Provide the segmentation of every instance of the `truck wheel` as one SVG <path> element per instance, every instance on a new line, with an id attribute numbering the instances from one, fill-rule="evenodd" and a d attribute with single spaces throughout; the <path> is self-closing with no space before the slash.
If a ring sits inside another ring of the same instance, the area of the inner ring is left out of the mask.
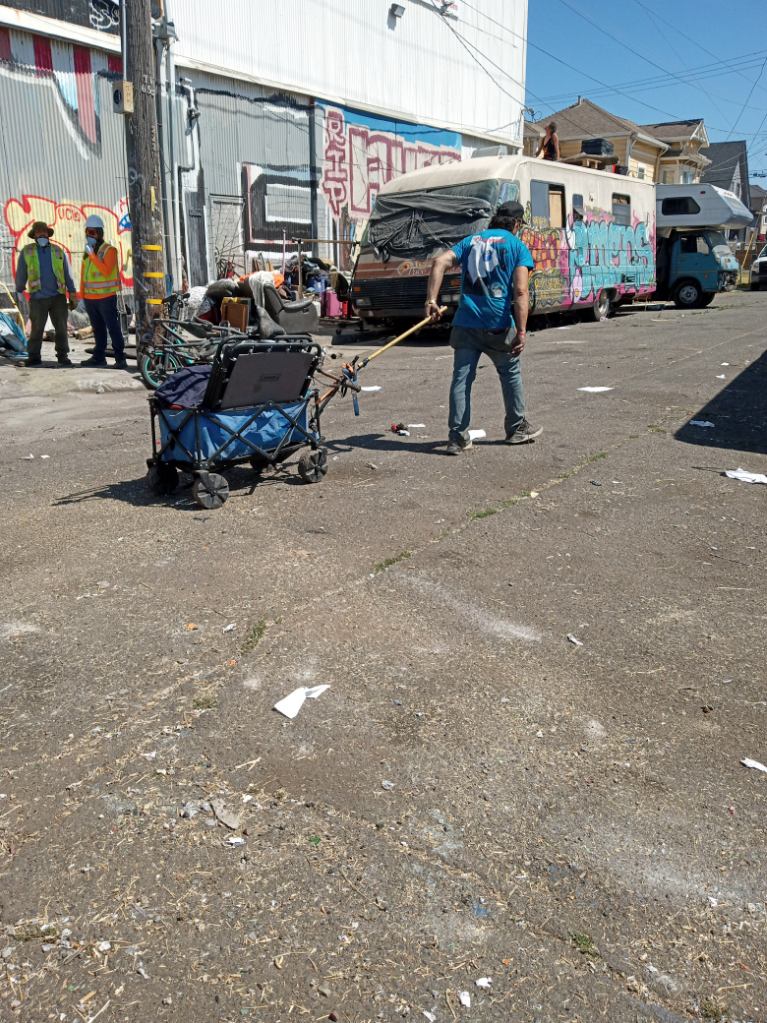
<path id="1" fill-rule="evenodd" d="M 700 306 L 702 291 L 699 284 L 691 279 L 680 283 L 675 290 L 673 300 L 676 307 L 680 309 L 692 309 Z"/>
<path id="2" fill-rule="evenodd" d="M 706 307 L 711 304 L 715 297 L 716 293 L 712 292 L 707 292 L 702 295 L 699 303 L 699 307 L 702 308 Z"/>
<path id="3" fill-rule="evenodd" d="M 612 302 L 609 293 L 603 289 L 594 301 L 590 311 L 590 316 L 596 322 L 606 321 L 609 317 L 612 311 Z"/>
<path id="4" fill-rule="evenodd" d="M 753 291 L 757 291 L 757 293 L 760 289 L 760 283 L 758 282 L 751 282 L 750 285 L 750 290 Z"/>

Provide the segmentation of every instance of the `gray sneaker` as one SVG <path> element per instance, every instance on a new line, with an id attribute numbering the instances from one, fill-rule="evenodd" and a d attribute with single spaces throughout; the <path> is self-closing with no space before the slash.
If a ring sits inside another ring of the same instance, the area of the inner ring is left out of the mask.
<path id="1" fill-rule="evenodd" d="M 471 440 L 461 441 L 450 440 L 447 445 L 446 452 L 449 455 L 458 455 L 467 450 L 472 448 L 473 444 Z"/>
<path id="2" fill-rule="evenodd" d="M 543 427 L 534 427 L 527 419 L 523 419 L 513 432 L 505 437 L 505 443 L 513 445 L 528 443 L 533 441 L 543 433 Z"/>

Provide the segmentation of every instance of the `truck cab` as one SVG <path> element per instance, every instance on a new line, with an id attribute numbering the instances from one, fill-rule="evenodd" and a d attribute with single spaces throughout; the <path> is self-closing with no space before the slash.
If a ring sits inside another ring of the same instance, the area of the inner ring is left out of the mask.
<path id="1" fill-rule="evenodd" d="M 701 308 L 709 304 L 718 292 L 733 289 L 737 283 L 739 266 L 722 232 L 716 228 L 671 230 L 669 234 L 658 238 L 657 264 L 658 270 L 658 297 L 671 298 L 679 309 Z"/>

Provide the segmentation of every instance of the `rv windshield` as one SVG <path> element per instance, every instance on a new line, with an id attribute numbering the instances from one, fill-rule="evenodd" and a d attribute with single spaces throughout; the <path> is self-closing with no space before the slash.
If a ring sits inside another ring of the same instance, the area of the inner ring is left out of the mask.
<path id="1" fill-rule="evenodd" d="M 425 259 L 450 246 L 474 231 L 483 229 L 496 205 L 501 182 L 496 179 L 443 188 L 378 196 L 361 244 L 371 246 L 385 263 L 391 258 Z"/>
<path id="2" fill-rule="evenodd" d="M 710 245 L 715 255 L 719 257 L 728 256 L 732 256 L 732 251 L 724 235 L 721 231 L 708 231 L 707 234 Z"/>

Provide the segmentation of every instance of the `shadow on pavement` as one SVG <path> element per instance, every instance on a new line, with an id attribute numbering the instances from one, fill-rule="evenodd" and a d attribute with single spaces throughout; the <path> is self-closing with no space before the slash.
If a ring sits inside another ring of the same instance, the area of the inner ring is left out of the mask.
<path id="1" fill-rule="evenodd" d="M 716 396 L 699 410 L 675 435 L 678 440 L 711 448 L 731 449 L 762 454 L 767 453 L 767 350 L 762 355 L 722 389 Z M 692 420 L 714 423 L 714 428 L 691 425 Z"/>

